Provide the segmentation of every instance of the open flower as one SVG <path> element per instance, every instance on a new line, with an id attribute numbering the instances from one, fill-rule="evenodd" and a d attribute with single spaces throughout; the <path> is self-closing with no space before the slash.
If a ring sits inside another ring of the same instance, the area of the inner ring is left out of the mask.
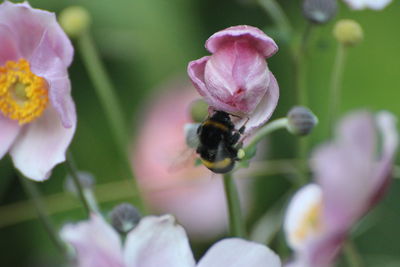
<path id="1" fill-rule="evenodd" d="M 9 151 L 15 166 L 26 176 L 34 180 L 41 181 L 48 178 L 53 167 L 57 164 L 65 160 L 65 152 L 75 132 L 76 120 L 75 108 L 70 93 L 70 82 L 68 77 L 67 68 L 71 63 L 73 55 L 73 48 L 69 40 L 58 24 L 54 14 L 46 11 L 31 8 L 28 3 L 16 4 L 6 1 L 0 5 L 0 132 L 0 159 Z"/>
<path id="2" fill-rule="evenodd" d="M 375 118 L 367 112 L 360 112 L 351 115 L 344 119 L 338 128 L 337 139 L 333 142 L 323 145 L 314 154 L 312 165 L 316 178 L 316 183 L 307 185 L 299 190 L 293 198 L 288 208 L 284 225 L 288 243 L 295 252 L 295 258 L 290 266 L 306 266 L 319 267 L 330 266 L 338 253 L 351 227 L 381 198 L 390 180 L 393 160 L 397 147 L 398 140 L 394 117 L 386 112 L 379 113 Z M 380 148 L 381 154 L 377 159 L 376 153 Z M 382 144 L 378 144 L 379 136 L 382 140 Z"/>
<path id="3" fill-rule="evenodd" d="M 276 43 L 259 29 L 254 27 L 244 25 L 231 27 L 213 34 L 207 41 L 205 47 L 213 54 L 188 63 L 188 72 L 189 76 L 199 93 L 212 108 L 234 114 L 249 120 L 246 125 L 248 131 L 265 123 L 271 116 L 277 104 L 279 96 L 279 87 L 273 75 L 269 70 L 265 59 L 273 55 L 278 49 Z"/>
<path id="4" fill-rule="evenodd" d="M 184 229 L 176 223 L 174 218 L 170 215 L 166 215 L 158 217 L 150 216 L 143 218 L 137 226 L 128 234 L 124 245 L 121 245 L 121 241 L 116 231 L 111 227 L 98 215 L 92 214 L 91 219 L 75 225 L 65 225 L 61 232 L 62 238 L 76 249 L 77 267 L 156 267 L 160 266 L 177 267 L 212 267 L 229 266 L 234 267 L 263 266 L 276 267 L 281 266 L 279 257 L 266 246 L 237 238 L 231 238 L 220 241 L 213 245 L 196 266 L 196 264 Z"/>
<path id="5" fill-rule="evenodd" d="M 377 10 L 381 10 L 386 7 L 386 6 L 392 2 L 392 0 L 344 0 L 352 9 L 359 10 L 367 8 Z"/>

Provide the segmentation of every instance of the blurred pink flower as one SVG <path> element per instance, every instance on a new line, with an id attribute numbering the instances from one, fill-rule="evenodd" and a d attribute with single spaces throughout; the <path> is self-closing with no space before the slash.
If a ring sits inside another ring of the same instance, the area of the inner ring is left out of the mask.
<path id="1" fill-rule="evenodd" d="M 241 116 L 250 118 L 246 125 L 248 131 L 263 124 L 270 118 L 277 104 L 279 96 L 279 88 L 276 79 L 269 70 L 265 59 L 273 55 L 278 49 L 276 43 L 259 29 L 251 26 L 242 25 L 231 27 L 213 34 L 207 41 L 205 46 L 209 52 L 214 53 L 210 56 L 206 56 L 197 60 L 190 62 L 188 66 L 188 72 L 189 76 L 199 93 L 212 108 Z"/>
<path id="2" fill-rule="evenodd" d="M 32 8 L 27 2 L 20 4 L 14 4 L 6 1 L 0 5 L 0 130 L 0 159 L 9 151 L 14 165 L 27 177 L 40 182 L 48 178 L 53 167 L 57 164 L 65 160 L 65 152 L 73 137 L 76 125 L 76 116 L 74 103 L 70 94 L 70 84 L 67 69 L 71 63 L 73 55 L 73 48 L 68 38 L 58 24 L 54 14 L 46 11 Z"/>
<path id="3" fill-rule="evenodd" d="M 75 248 L 78 267 L 161 267 L 165 266 L 172 267 L 215 267 L 228 266 L 235 267 L 262 266 L 277 267 L 282 266 L 279 257 L 267 247 L 263 245 L 237 238 L 222 239 L 211 247 L 200 261 L 196 264 L 184 229 L 176 223 L 174 218 L 170 215 L 166 215 L 158 217 L 150 216 L 143 218 L 135 228 L 128 233 L 125 244 L 121 246 L 121 241 L 117 232 L 98 215 L 93 214 L 90 220 L 74 225 L 66 225 L 61 231 L 62 239 L 69 243 Z"/>
<path id="4" fill-rule="evenodd" d="M 397 147 L 398 139 L 394 116 L 387 112 L 381 112 L 375 118 L 367 112 L 359 112 L 346 117 L 339 126 L 337 133 L 337 139 L 333 142 L 324 145 L 315 151 L 312 163 L 312 167 L 316 177 L 316 184 L 310 184 L 305 186 L 296 193 L 289 205 L 286 215 L 284 226 L 288 243 L 295 252 L 295 257 L 290 266 L 326 267 L 332 264 L 343 243 L 346 238 L 351 227 L 380 199 L 388 185 L 391 175 L 393 161 Z M 381 156 L 377 160 L 376 153 L 381 147 Z M 382 147 L 377 141 L 382 136 Z"/>
<path id="5" fill-rule="evenodd" d="M 189 233 L 192 238 L 206 240 L 224 232 L 227 227 L 227 215 L 226 204 L 222 180 L 219 175 L 213 174 L 203 166 L 194 166 L 194 149 L 190 149 L 186 146 L 184 132 L 184 124 L 191 122 L 188 107 L 198 96 L 191 86 L 183 86 L 175 83 L 166 86 L 165 90 L 154 99 L 145 111 L 143 121 L 132 149 L 132 160 L 134 172 L 140 186 L 144 200 L 157 213 L 168 213 L 173 214 Z M 247 179 L 242 179 L 239 189 L 241 194 L 242 205 L 246 210 L 246 203 L 250 202 L 246 199 Z"/>
<path id="6" fill-rule="evenodd" d="M 371 9 L 377 10 L 381 10 L 391 3 L 393 1 L 391 0 L 344 0 L 345 3 L 349 5 L 352 9 L 359 10 L 368 8 Z"/>

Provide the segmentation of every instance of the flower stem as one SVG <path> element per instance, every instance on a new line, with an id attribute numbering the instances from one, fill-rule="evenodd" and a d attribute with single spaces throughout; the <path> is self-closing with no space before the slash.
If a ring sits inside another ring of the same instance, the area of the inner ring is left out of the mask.
<path id="1" fill-rule="evenodd" d="M 238 194 L 234 180 L 231 173 L 226 173 L 228 174 L 224 174 L 223 179 L 226 198 L 228 210 L 229 222 L 230 235 L 232 236 L 245 238 L 246 234 L 243 220 L 242 218 L 240 202 Z"/>
<path id="2" fill-rule="evenodd" d="M 349 241 L 348 240 L 344 246 L 344 251 L 345 257 L 348 263 L 348 266 L 353 267 L 360 267 L 364 266 L 362 262 L 362 260 L 360 256 L 353 243 L 354 242 Z"/>
<path id="3" fill-rule="evenodd" d="M 297 105 L 307 106 L 309 101 L 308 99 L 307 68 L 307 53 L 308 43 L 314 27 L 310 22 L 307 22 L 306 26 L 302 34 L 301 39 L 298 45 L 291 49 L 295 81 L 295 88 L 297 99 Z M 307 137 L 305 138 L 299 138 L 297 144 L 297 148 L 296 153 L 299 160 L 299 184 L 301 185 L 307 182 L 307 178 L 305 174 L 307 167 L 305 164 L 307 157 L 309 146 L 309 141 Z"/>
<path id="4" fill-rule="evenodd" d="M 271 18 L 277 26 L 281 32 L 288 36 L 292 32 L 292 28 L 289 20 L 285 13 L 280 6 L 275 0 L 258 0 L 259 5 L 262 7 Z"/>
<path id="5" fill-rule="evenodd" d="M 268 123 L 257 131 L 250 140 L 244 150 L 246 154 L 250 151 L 252 151 L 255 147 L 264 137 L 273 132 L 280 129 L 285 128 L 286 128 L 288 123 L 288 119 L 285 117 L 286 118 L 282 118 L 274 120 Z"/>
<path id="6" fill-rule="evenodd" d="M 124 116 L 112 85 L 104 67 L 100 59 L 98 52 L 89 32 L 86 31 L 79 36 L 78 43 L 84 63 L 91 79 L 95 87 L 96 91 L 104 110 L 118 149 L 121 155 L 128 177 L 132 182 L 133 192 L 134 195 L 138 196 L 138 190 L 136 182 L 133 175 L 126 148 L 127 136 L 127 131 L 125 124 Z M 138 197 L 135 204 L 137 208 L 143 212 L 144 211 L 144 207 L 140 197 Z"/>
<path id="7" fill-rule="evenodd" d="M 331 136 L 333 129 L 336 122 L 338 114 L 340 109 L 341 87 L 344 68 L 346 56 L 347 48 L 343 44 L 339 43 L 337 49 L 334 65 L 331 78 L 330 98 L 329 121 L 329 132 Z"/>
<path id="8" fill-rule="evenodd" d="M 23 175 L 18 173 L 17 175 L 19 178 L 20 182 L 23 187 L 25 192 L 30 198 L 36 210 L 38 218 L 44 227 L 52 242 L 62 255 L 66 256 L 67 254 L 66 248 L 62 242 L 50 218 L 42 201 L 41 196 L 35 184 L 27 179 Z"/>
<path id="9" fill-rule="evenodd" d="M 307 23 L 307 24 L 301 37 L 301 40 L 298 45 L 292 48 L 291 51 L 293 63 L 295 82 L 295 87 L 297 99 L 297 104 L 299 105 L 308 106 L 307 83 L 307 67 L 306 63 L 307 49 L 308 43 L 312 32 L 313 26 L 311 23 Z"/>
<path id="10" fill-rule="evenodd" d="M 73 161 L 71 153 L 68 153 L 67 156 L 65 163 L 68 170 L 71 176 L 75 186 L 77 190 L 78 195 L 81 201 L 85 211 L 88 217 L 90 214 L 90 205 L 89 205 L 84 193 L 84 190 L 80 181 L 78 172 L 76 168 L 75 164 Z"/>
<path id="11" fill-rule="evenodd" d="M 94 85 L 98 96 L 102 105 L 113 135 L 119 148 L 123 148 L 127 139 L 127 131 L 125 125 L 124 116 L 112 85 L 104 67 L 100 59 L 97 49 L 89 32 L 84 32 L 78 39 L 78 43 L 85 66 Z"/>

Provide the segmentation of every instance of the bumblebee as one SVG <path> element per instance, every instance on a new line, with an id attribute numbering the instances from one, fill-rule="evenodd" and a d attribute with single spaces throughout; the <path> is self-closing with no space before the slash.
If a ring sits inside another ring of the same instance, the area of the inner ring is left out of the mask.
<path id="1" fill-rule="evenodd" d="M 216 111 L 213 115 L 201 123 L 197 130 L 197 134 L 199 139 L 199 144 L 196 150 L 200 157 L 201 163 L 215 173 L 226 173 L 232 170 L 235 166 L 235 162 L 239 160 L 238 156 L 238 152 L 240 145 L 238 145 L 239 140 L 245 130 L 245 126 L 243 126 L 238 130 L 236 130 L 229 114 L 223 111 Z"/>

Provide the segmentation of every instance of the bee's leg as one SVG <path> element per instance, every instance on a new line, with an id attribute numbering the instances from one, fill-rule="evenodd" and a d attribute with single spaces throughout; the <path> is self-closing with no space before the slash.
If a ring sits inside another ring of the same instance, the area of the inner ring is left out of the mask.
<path id="1" fill-rule="evenodd" d="M 245 125 L 243 125 L 238 131 L 239 134 L 243 134 L 245 130 Z"/>
<path id="2" fill-rule="evenodd" d="M 239 140 L 241 136 L 241 133 L 239 132 L 234 132 L 229 139 L 228 142 L 231 145 L 235 145 Z"/>

